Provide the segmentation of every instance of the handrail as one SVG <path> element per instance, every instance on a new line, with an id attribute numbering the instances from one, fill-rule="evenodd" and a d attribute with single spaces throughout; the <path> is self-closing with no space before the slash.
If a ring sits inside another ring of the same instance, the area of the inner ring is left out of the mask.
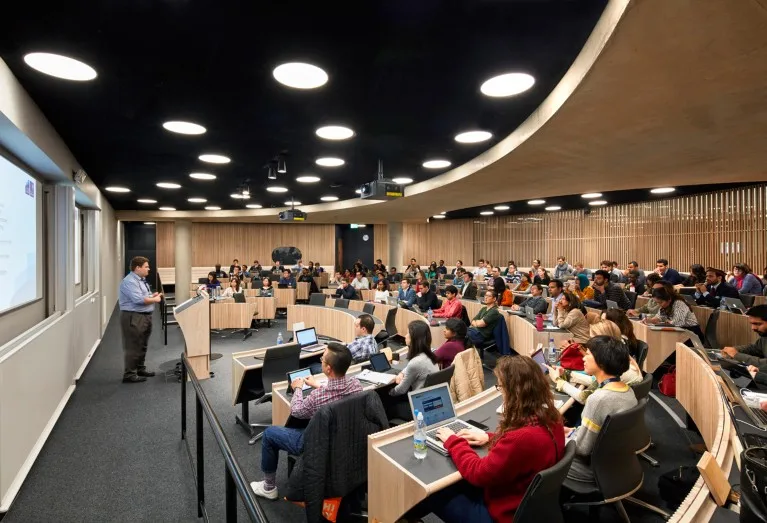
<path id="1" fill-rule="evenodd" d="M 235 457 L 219 421 L 208 400 L 184 353 L 181 356 L 182 368 L 181 391 L 181 436 L 185 443 L 190 461 L 194 468 L 194 462 L 186 435 L 186 383 L 188 378 L 195 392 L 196 400 L 196 447 L 197 453 L 196 482 L 198 501 L 198 517 L 202 517 L 208 521 L 204 500 L 204 464 L 202 415 L 204 412 L 220 450 L 223 455 L 226 467 L 225 474 L 226 481 L 225 490 L 226 522 L 237 522 L 237 512 L 236 493 L 241 498 L 251 521 L 255 523 L 266 523 L 267 520 L 255 496 L 252 491 L 239 463 Z"/>

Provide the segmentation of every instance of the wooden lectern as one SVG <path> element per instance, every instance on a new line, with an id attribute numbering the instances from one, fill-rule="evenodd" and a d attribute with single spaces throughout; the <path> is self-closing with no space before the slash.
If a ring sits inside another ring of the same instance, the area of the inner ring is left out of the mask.
<path id="1" fill-rule="evenodd" d="M 196 376 L 200 380 L 210 378 L 210 311 L 208 301 L 202 294 L 184 302 L 174 308 L 174 315 L 181 329 L 185 342 L 185 354 Z"/>

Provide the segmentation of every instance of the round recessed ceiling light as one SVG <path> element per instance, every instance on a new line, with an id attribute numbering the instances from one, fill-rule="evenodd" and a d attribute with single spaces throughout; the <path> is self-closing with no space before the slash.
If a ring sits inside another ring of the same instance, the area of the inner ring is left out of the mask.
<path id="1" fill-rule="evenodd" d="M 154 225 L 157 223 L 153 222 L 144 222 L 145 225 Z"/>
<path id="2" fill-rule="evenodd" d="M 303 204 L 299 201 L 288 201 L 284 202 L 284 205 L 288 206 L 295 205 L 301 205 Z"/>
<path id="3" fill-rule="evenodd" d="M 530 205 L 541 205 L 545 203 L 546 201 L 542 199 L 534 199 L 527 202 Z"/>
<path id="4" fill-rule="evenodd" d="M 230 162 L 230 158 L 222 155 L 212 154 L 203 154 L 199 156 L 199 160 L 209 163 L 220 164 L 226 164 Z"/>
<path id="5" fill-rule="evenodd" d="M 492 134 L 486 131 L 477 130 L 475 131 L 469 131 L 461 133 L 455 136 L 455 141 L 462 143 L 477 143 L 485 141 L 491 138 Z"/>
<path id="6" fill-rule="evenodd" d="M 250 195 L 249 194 L 237 193 L 232 193 L 230 196 L 235 199 L 249 199 L 250 197 Z"/>
<path id="7" fill-rule="evenodd" d="M 494 211 L 483 211 L 478 214 L 485 216 L 493 215 L 494 213 Z"/>
<path id="8" fill-rule="evenodd" d="M 212 180 L 216 179 L 216 175 L 208 173 L 190 173 L 189 176 L 191 178 L 201 180 Z"/>
<path id="9" fill-rule="evenodd" d="M 480 89 L 483 94 L 492 97 L 504 97 L 516 95 L 528 90 L 534 85 L 535 80 L 531 75 L 524 73 L 507 73 L 489 79 L 482 84 Z"/>
<path id="10" fill-rule="evenodd" d="M 198 197 L 194 197 L 192 198 L 188 198 L 188 200 L 187 201 L 191 203 L 204 203 L 208 200 L 207 199 Z"/>
<path id="11" fill-rule="evenodd" d="M 173 211 L 177 210 L 173 207 L 167 206 L 166 206 L 159 207 L 159 210 L 164 211 Z"/>
<path id="12" fill-rule="evenodd" d="M 214 211 L 222 210 L 220 206 L 207 206 L 206 205 L 205 210 Z"/>
<path id="13" fill-rule="evenodd" d="M 426 161 L 422 164 L 424 168 L 435 169 L 445 168 L 450 166 L 451 162 L 447 160 L 439 159 L 431 160 Z"/>
<path id="14" fill-rule="evenodd" d="M 561 210 L 561 206 L 557 206 L 555 205 L 553 206 L 549 206 L 545 207 L 545 210 L 548 211 L 557 211 Z"/>
<path id="15" fill-rule="evenodd" d="M 315 183 L 320 181 L 320 178 L 316 176 L 308 175 L 304 175 L 306 176 L 301 176 L 296 178 L 296 181 L 302 183 Z"/>
<path id="16" fill-rule="evenodd" d="M 164 123 L 163 122 L 163 127 L 170 132 L 189 135 L 198 135 L 206 133 L 206 128 L 200 125 L 194 123 L 182 121 L 169 121 Z"/>
<path id="17" fill-rule="evenodd" d="M 330 202 L 339 200 L 340 199 L 336 196 L 323 196 L 320 198 L 322 202 L 323 201 Z"/>
<path id="18" fill-rule="evenodd" d="M 276 80 L 284 85 L 299 89 L 310 89 L 317 88 L 328 82 L 328 74 L 322 69 L 316 66 L 306 63 L 294 62 L 280 65 L 273 70 L 273 75 Z"/>
<path id="19" fill-rule="evenodd" d="M 110 192 L 121 193 L 126 193 L 130 192 L 130 189 L 126 187 L 116 186 L 107 186 L 109 187 L 105 187 L 105 190 Z"/>
<path id="20" fill-rule="evenodd" d="M 316 134 L 321 138 L 331 140 L 343 140 L 348 139 L 354 136 L 354 132 L 352 129 L 342 126 L 324 126 L 316 130 Z"/>
<path id="21" fill-rule="evenodd" d="M 157 185 L 155 186 L 166 189 L 177 189 L 181 188 L 181 185 L 176 183 L 170 182 L 159 182 L 155 184 Z"/>
<path id="22" fill-rule="evenodd" d="M 494 207 L 495 210 L 504 211 L 509 210 L 510 208 L 510 206 L 506 205 L 499 205 Z"/>
<path id="23" fill-rule="evenodd" d="M 259 204 L 248 204 L 247 203 L 246 208 L 253 209 L 261 209 L 263 206 Z"/>
<path id="24" fill-rule="evenodd" d="M 288 192 L 288 189 L 284 187 L 276 186 L 271 186 L 266 188 L 267 192 L 279 193 L 283 193 Z"/>
<path id="25" fill-rule="evenodd" d="M 608 202 L 605 200 L 594 200 L 589 202 L 589 205 L 594 206 L 606 205 Z"/>
<path id="26" fill-rule="evenodd" d="M 581 195 L 582 198 L 587 199 L 599 198 L 602 197 L 602 193 L 594 192 L 596 193 L 586 193 Z"/>
<path id="27" fill-rule="evenodd" d="M 437 219 L 444 219 L 447 217 L 444 215 L 439 214 L 437 215 L 432 216 L 432 218 Z"/>
<path id="28" fill-rule="evenodd" d="M 396 177 L 398 178 L 393 178 L 393 182 L 397 184 L 401 184 L 401 185 L 413 183 L 413 179 L 406 177 Z"/>
<path id="29" fill-rule="evenodd" d="M 153 204 L 157 203 L 157 201 L 153 199 L 149 199 L 144 198 L 136 200 L 139 203 L 149 204 Z"/>
<path id="30" fill-rule="evenodd" d="M 90 66 L 82 62 L 75 59 L 60 55 L 48 53 L 36 53 L 25 54 L 24 59 L 28 66 L 38 71 L 58 78 L 76 81 L 87 81 L 95 79 L 97 75 L 96 71 Z"/>
<path id="31" fill-rule="evenodd" d="M 664 187 L 660 188 L 657 188 L 651 189 L 650 193 L 659 194 L 665 194 L 670 193 L 675 191 L 675 188 L 671 187 Z"/>
<path id="32" fill-rule="evenodd" d="M 334 167 L 343 165 L 345 163 L 343 159 L 331 157 L 325 157 L 323 158 L 319 158 L 316 160 L 316 164 L 321 166 L 330 167 Z"/>

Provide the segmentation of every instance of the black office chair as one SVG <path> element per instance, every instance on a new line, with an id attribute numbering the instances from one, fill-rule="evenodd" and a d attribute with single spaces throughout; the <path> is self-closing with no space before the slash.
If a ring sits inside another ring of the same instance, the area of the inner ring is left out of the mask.
<path id="1" fill-rule="evenodd" d="M 484 363 L 485 350 L 486 352 L 494 348 L 499 355 L 505 355 L 512 354 L 511 350 L 508 346 L 509 338 L 504 315 L 500 317 L 493 331 L 493 339 L 475 346 L 475 347 L 479 353 L 483 366 L 489 370 L 494 370 L 490 367 Z M 507 347 L 503 347 L 504 343 Z"/>
<path id="2" fill-rule="evenodd" d="M 427 387 L 445 383 L 449 383 L 453 376 L 455 368 L 453 364 L 439 371 L 429 374 L 426 378 L 423 387 Z"/>
<path id="3" fill-rule="evenodd" d="M 382 329 L 378 334 L 376 334 L 374 338 L 376 342 L 378 350 L 379 348 L 388 346 L 388 342 L 389 336 L 386 330 Z"/>
<path id="4" fill-rule="evenodd" d="M 373 315 L 375 311 L 375 305 L 372 303 L 365 303 L 363 306 L 363 312 L 370 315 Z"/>
<path id="5" fill-rule="evenodd" d="M 641 340 L 637 340 L 638 345 L 637 350 L 636 361 L 640 369 L 642 369 L 648 353 L 649 348 L 647 343 Z"/>
<path id="6" fill-rule="evenodd" d="M 325 306 L 326 300 L 327 295 L 323 293 L 311 293 L 309 300 L 309 305 L 320 306 Z"/>
<path id="7" fill-rule="evenodd" d="M 263 287 L 263 283 L 261 279 L 255 278 L 251 280 L 251 289 L 260 289 Z"/>
<path id="8" fill-rule="evenodd" d="M 466 307 L 462 305 L 461 318 L 463 322 L 467 327 L 470 326 L 471 321 L 468 315 Z"/>
<path id="9" fill-rule="evenodd" d="M 637 297 L 638 296 L 636 292 L 629 291 L 625 291 L 625 293 L 630 303 L 630 309 L 634 309 L 636 305 Z"/>
<path id="10" fill-rule="evenodd" d="M 636 397 L 637 401 L 641 400 L 648 397 L 652 387 L 653 381 L 653 377 L 652 373 L 647 373 L 641 382 L 631 387 Z"/>
<path id="11" fill-rule="evenodd" d="M 607 417 L 598 436 L 591 454 L 591 465 L 594 475 L 594 482 L 584 482 L 566 478 L 563 483 L 566 490 L 564 494 L 569 495 L 564 504 L 565 508 L 577 505 L 598 506 L 612 504 L 625 522 L 631 523 L 620 500 L 628 498 L 643 485 L 643 471 L 633 447 L 633 433 L 643 417 L 647 398 L 633 408 Z"/>
<path id="12" fill-rule="evenodd" d="M 529 486 L 514 515 L 514 523 L 563 523 L 564 521 L 559 499 L 562 484 L 574 458 L 576 445 L 574 441 L 570 441 L 566 446 L 564 455 L 555 465 L 536 474 Z"/>
<path id="13" fill-rule="evenodd" d="M 708 320 L 705 331 L 705 335 L 704 335 L 706 347 L 718 352 L 720 350 L 720 346 L 717 339 L 717 334 L 716 329 L 717 323 L 719 316 L 720 312 L 718 309 L 713 311 Z"/>
<path id="14" fill-rule="evenodd" d="M 348 309 L 349 303 L 349 299 L 338 298 L 335 300 L 335 304 L 334 306 L 335 308 L 339 308 Z"/>
<path id="15" fill-rule="evenodd" d="M 276 382 L 285 381 L 287 373 L 300 368 L 300 362 L 301 348 L 300 344 L 287 344 L 275 347 L 265 351 L 262 369 L 262 388 L 250 391 L 259 398 L 255 402 L 256 405 L 271 401 L 272 399 L 272 384 Z M 249 446 L 254 444 L 263 436 L 263 431 L 252 437 L 249 441 Z M 250 426 L 255 429 L 260 428 L 266 429 L 272 424 L 264 424 L 254 423 Z"/>
<path id="16" fill-rule="evenodd" d="M 648 462 L 651 466 L 655 467 L 659 466 L 659 462 L 647 454 L 646 451 L 653 446 L 651 435 L 643 417 L 639 426 L 637 426 L 637 432 L 636 436 L 638 441 L 637 446 L 637 453 L 640 457 Z M 653 377 L 652 373 L 647 373 L 641 382 L 631 387 L 638 401 L 649 397 L 653 382 Z"/>

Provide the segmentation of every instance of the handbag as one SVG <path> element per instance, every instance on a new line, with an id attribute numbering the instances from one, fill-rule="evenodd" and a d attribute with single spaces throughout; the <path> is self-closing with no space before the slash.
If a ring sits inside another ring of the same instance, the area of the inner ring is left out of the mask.
<path id="1" fill-rule="evenodd" d="M 579 343 L 570 343 L 562 352 L 560 358 L 560 366 L 568 370 L 577 370 L 584 371 L 583 357 L 585 353 Z"/>
<path id="2" fill-rule="evenodd" d="M 660 380 L 658 386 L 660 392 L 665 395 L 669 397 L 675 397 L 676 391 L 676 371 L 675 366 L 671 366 L 669 370 Z"/>
<path id="3" fill-rule="evenodd" d="M 751 447 L 743 451 L 741 455 L 741 472 L 740 523 L 767 523 L 767 507 L 765 503 L 767 496 L 767 447 Z"/>

